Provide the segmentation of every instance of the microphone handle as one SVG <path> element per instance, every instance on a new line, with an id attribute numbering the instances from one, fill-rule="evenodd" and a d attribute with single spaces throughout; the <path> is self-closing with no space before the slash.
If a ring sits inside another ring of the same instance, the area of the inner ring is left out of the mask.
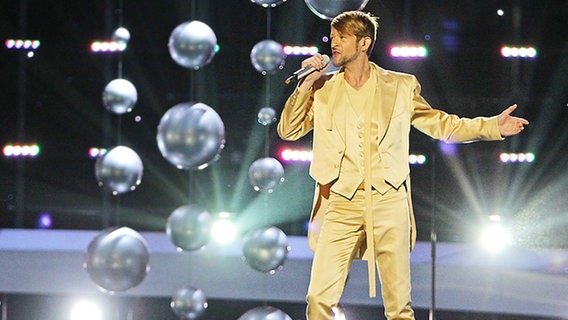
<path id="1" fill-rule="evenodd" d="M 316 69 L 312 67 L 308 67 L 306 68 L 302 68 L 298 70 L 288 77 L 284 82 L 287 85 L 291 83 L 292 81 L 296 81 L 300 80 L 317 70 L 318 69 Z M 326 68 L 330 62 L 330 57 L 324 54 L 323 57 L 323 65 L 321 69 L 318 70 L 320 70 Z"/>
<path id="2" fill-rule="evenodd" d="M 315 71 L 317 69 L 315 69 L 311 67 L 306 67 L 308 68 L 303 68 L 298 70 L 288 77 L 284 82 L 287 84 L 291 83 L 293 81 L 297 81 L 301 79 Z"/>

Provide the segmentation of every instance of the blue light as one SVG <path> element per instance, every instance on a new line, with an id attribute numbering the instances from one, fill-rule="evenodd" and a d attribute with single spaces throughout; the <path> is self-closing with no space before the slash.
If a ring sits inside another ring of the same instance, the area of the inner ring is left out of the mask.
<path id="1" fill-rule="evenodd" d="M 53 223 L 52 218 L 50 213 L 46 212 L 44 212 L 38 217 L 37 222 L 37 227 L 41 229 L 49 229 L 52 227 Z"/>

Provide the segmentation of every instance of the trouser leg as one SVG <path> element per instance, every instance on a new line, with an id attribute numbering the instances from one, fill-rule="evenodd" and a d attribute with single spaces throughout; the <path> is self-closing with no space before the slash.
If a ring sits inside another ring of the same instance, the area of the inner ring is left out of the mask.
<path id="1" fill-rule="evenodd" d="M 388 320 L 414 320 L 414 313 L 411 307 L 410 243 L 410 224 L 409 211 L 405 188 L 401 186 L 399 190 L 392 189 L 384 195 L 376 195 L 381 197 L 381 201 L 373 201 L 374 211 L 374 230 L 376 258 L 381 286 L 382 295 L 385 309 L 385 315 Z"/>
<path id="2" fill-rule="evenodd" d="M 344 288 L 347 277 L 354 255 L 355 250 L 363 240 L 363 213 L 361 204 L 355 203 L 333 193 L 330 197 L 330 204 L 321 229 L 312 264 L 311 276 L 307 296 L 307 320 L 334 320 L 332 308 L 338 304 Z"/>

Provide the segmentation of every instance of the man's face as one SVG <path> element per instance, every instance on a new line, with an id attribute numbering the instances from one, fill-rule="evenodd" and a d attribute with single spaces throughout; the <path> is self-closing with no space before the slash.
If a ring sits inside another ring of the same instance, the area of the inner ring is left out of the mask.
<path id="1" fill-rule="evenodd" d="M 363 40 L 358 41 L 356 36 L 348 33 L 342 32 L 332 27 L 330 37 L 331 43 L 332 59 L 334 66 L 341 67 L 357 59 L 362 53 L 360 49 L 361 44 L 359 43 Z"/>

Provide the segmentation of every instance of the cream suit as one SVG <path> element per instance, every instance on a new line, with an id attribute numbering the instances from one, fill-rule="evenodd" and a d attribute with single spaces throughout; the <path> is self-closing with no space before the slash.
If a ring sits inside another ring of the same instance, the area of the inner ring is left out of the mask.
<path id="1" fill-rule="evenodd" d="M 403 206 L 399 205 L 402 215 L 407 215 L 407 222 L 407 241 L 399 249 L 410 252 L 416 240 L 416 231 L 411 200 L 408 157 L 409 151 L 409 134 L 411 125 L 420 131 L 434 138 L 448 142 L 466 142 L 480 140 L 502 140 L 497 123 L 497 117 L 462 118 L 432 108 L 420 94 L 421 88 L 416 78 L 412 75 L 386 70 L 371 62 L 371 75 L 376 85 L 372 99 L 372 110 L 365 116 L 375 117 L 378 123 L 377 136 L 367 137 L 372 152 L 378 154 L 380 173 L 366 176 L 372 183 L 366 183 L 364 193 L 358 191 L 352 199 L 345 199 L 347 208 L 351 204 L 376 209 L 374 202 L 365 202 L 372 198 L 402 194 L 406 200 Z M 330 187 L 339 177 L 346 150 L 345 135 L 345 120 L 338 104 L 346 102 L 339 87 L 346 83 L 340 71 L 321 77 L 306 94 L 296 89 L 286 102 L 277 129 L 281 138 L 285 140 L 297 140 L 313 130 L 313 160 L 310 167 L 310 175 L 316 182 L 314 201 L 308 234 L 309 245 L 315 254 L 314 261 L 318 259 L 318 250 L 327 251 L 327 248 L 316 250 L 321 226 L 325 221 L 330 201 Z M 344 264 L 349 266 L 353 258 L 362 258 L 369 261 L 370 296 L 374 296 L 375 279 L 374 262 L 378 263 L 381 282 L 385 281 L 391 272 L 398 273 L 399 264 L 406 264 L 400 268 L 409 270 L 409 261 L 391 263 L 388 270 L 382 269 L 377 254 L 382 248 L 375 248 L 375 240 L 370 237 L 363 241 L 355 240 L 349 243 L 357 248 L 345 248 L 354 252 Z M 393 305 L 410 305 L 410 279 L 407 279 L 408 295 L 391 299 L 391 294 L 382 290 L 386 313 L 388 319 L 413 319 L 413 315 L 397 316 L 398 310 L 388 311 Z M 328 301 L 320 302 L 331 307 L 337 304 L 343 288 L 346 275 L 342 275 L 333 286 L 340 286 Z M 308 320 L 333 319 L 329 312 L 321 309 Z M 338 270 L 314 270 L 319 267 L 319 262 L 313 265 L 312 277 Z M 377 238 L 377 229 L 373 230 L 373 226 L 366 226 L 362 235 L 373 234 Z M 365 213 L 361 213 L 364 221 L 372 220 L 370 209 Z M 310 316 L 310 300 L 308 296 L 308 316 Z M 395 299 L 409 301 L 389 301 Z M 337 197 L 331 191 L 331 197 Z M 319 313 L 328 313 L 320 317 Z"/>

